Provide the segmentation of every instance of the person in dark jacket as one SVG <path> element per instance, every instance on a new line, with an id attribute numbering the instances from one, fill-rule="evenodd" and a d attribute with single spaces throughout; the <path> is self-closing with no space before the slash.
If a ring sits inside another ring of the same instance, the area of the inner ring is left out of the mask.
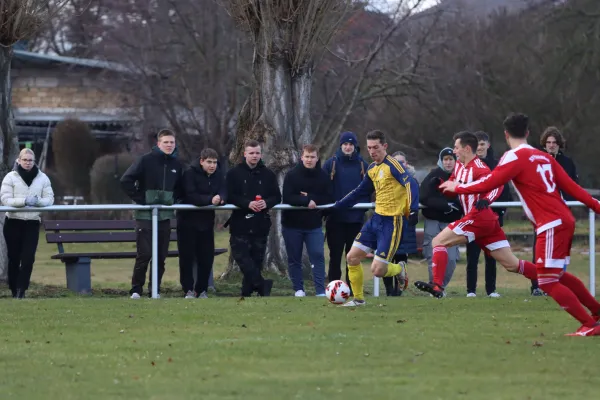
<path id="1" fill-rule="evenodd" d="M 562 134 L 558 128 L 552 126 L 545 129 L 541 137 L 540 142 L 542 147 L 548 154 L 552 155 L 574 182 L 579 183 L 578 174 L 574 163 L 571 158 L 567 157 L 563 152 L 566 142 Z M 574 201 L 575 199 L 566 193 L 561 191 L 562 198 L 566 201 Z"/>
<path id="2" fill-rule="evenodd" d="M 447 198 L 443 193 L 438 190 L 439 185 L 449 179 L 454 169 L 456 162 L 456 157 L 453 152 L 453 149 L 446 147 L 439 154 L 437 167 L 431 170 L 429 174 L 422 181 L 419 194 L 420 202 L 424 207 L 421 212 L 424 218 L 424 234 L 423 253 L 428 261 L 429 276 L 429 280 L 433 282 L 432 265 L 432 241 L 435 236 L 445 228 L 448 224 L 462 218 L 462 209 L 457 197 L 451 198 Z M 458 246 L 448 248 L 448 264 L 444 281 L 444 287 L 446 287 L 450 281 L 454 272 L 459 255 Z"/>
<path id="3" fill-rule="evenodd" d="M 474 242 L 469 242 L 466 247 L 467 259 L 466 275 L 467 287 L 467 297 L 476 297 L 476 292 L 478 273 L 478 263 L 481 250 L 479 246 Z M 497 166 L 498 162 L 494 157 L 493 150 L 490 145 L 489 135 L 483 131 L 479 131 L 474 133 L 478 140 L 477 156 L 492 170 Z M 501 297 L 496 291 L 496 278 L 497 274 L 496 265 L 496 260 L 489 255 L 485 255 L 485 286 L 487 295 L 494 298 Z M 500 196 L 497 200 L 499 202 L 505 202 L 512 201 L 509 185 L 506 184 Z M 500 226 L 503 226 L 503 218 L 507 208 L 491 208 L 498 216 Z"/>
<path id="4" fill-rule="evenodd" d="M 309 209 L 300 211 L 296 210 L 282 211 L 282 221 L 283 235 L 286 247 L 289 273 L 292 282 L 296 297 L 306 297 L 302 274 L 302 252 L 305 244 L 312 267 L 312 272 L 317 296 L 325 296 L 325 290 L 324 277 L 325 273 L 324 256 L 324 239 L 322 227 L 323 212 L 315 207 L 333 202 L 332 188 L 328 176 L 321 168 L 318 156 L 318 148 L 310 144 L 303 147 L 302 152 L 301 162 L 286 174 L 283 185 L 283 202 L 288 205 L 305 207 Z"/>
<path id="5" fill-rule="evenodd" d="M 215 246 L 214 239 L 214 232 L 215 210 L 201 210 L 197 211 L 179 210 L 177 214 L 177 239 L 179 255 L 180 280 L 185 298 L 207 298 L 207 293 L 210 273 L 213 267 Z M 224 204 L 226 200 L 225 193 L 225 180 L 218 164 L 218 154 L 214 149 L 206 148 L 201 151 L 199 160 L 195 161 L 183 174 L 183 204 L 191 204 L 199 207 L 212 205 L 217 206 Z M 196 268 L 196 282 L 194 286 L 194 264 Z"/>
<path id="6" fill-rule="evenodd" d="M 401 163 L 401 164 L 408 173 L 410 181 L 411 197 L 410 213 L 409 218 L 404 220 L 403 224 L 401 241 L 393 261 L 395 263 L 404 262 L 408 262 L 408 258 L 409 254 L 417 254 L 417 248 L 416 226 L 418 222 L 419 204 L 419 184 L 415 177 L 415 170 L 413 166 L 408 163 L 405 153 L 398 151 L 391 155 Z M 398 280 L 393 277 L 384 277 L 383 279 L 387 296 L 402 296 L 402 290 L 400 290 Z"/>
<path id="7" fill-rule="evenodd" d="M 148 153 L 143 155 L 131 165 L 121 178 L 121 184 L 124 191 L 135 203 L 143 205 L 172 205 L 180 199 L 182 191 L 182 178 L 183 166 L 177 159 L 177 153 L 175 135 L 171 130 L 163 129 L 157 135 L 157 145 Z M 136 227 L 136 242 L 137 254 L 132 279 L 132 288 L 130 292 L 132 299 L 139 299 L 142 294 L 148 268 L 152 255 L 152 230 L 151 211 L 135 211 Z M 158 217 L 158 285 L 159 291 L 165 268 L 165 262 L 170 241 L 171 224 L 170 220 L 174 217 L 174 211 L 168 210 L 160 210 Z M 151 295 L 152 279 L 151 273 L 148 288 L 149 295 Z"/>
<path id="8" fill-rule="evenodd" d="M 329 178 L 333 191 L 334 201 L 340 200 L 357 187 L 363 179 L 368 168 L 368 163 L 361 157 L 357 136 L 351 132 L 343 132 L 340 136 L 340 145 L 335 155 L 326 161 L 323 168 Z M 332 281 L 342 279 L 341 261 L 343 256 L 347 255 L 351 248 L 355 238 L 361 230 L 364 221 L 366 209 L 353 209 L 345 210 L 338 209 L 329 211 L 326 220 L 326 238 L 329 249 L 329 258 L 328 281 Z M 361 203 L 371 203 L 371 196 L 364 196 L 357 201 Z M 348 269 L 346 264 L 346 280 L 349 286 Z"/>
<path id="9" fill-rule="evenodd" d="M 242 271 L 243 279 L 241 295 L 245 297 L 251 296 L 254 291 L 260 296 L 269 296 L 274 282 L 269 279 L 265 280 L 262 276 L 263 265 L 271 223 L 269 210 L 281 202 L 281 194 L 275 173 L 267 168 L 261 159 L 261 148 L 260 143 L 254 140 L 249 140 L 244 145 L 244 160 L 226 173 L 227 202 L 241 208 L 233 211 L 230 218 L 226 224 L 230 226 L 230 237 L 231 255 Z"/>

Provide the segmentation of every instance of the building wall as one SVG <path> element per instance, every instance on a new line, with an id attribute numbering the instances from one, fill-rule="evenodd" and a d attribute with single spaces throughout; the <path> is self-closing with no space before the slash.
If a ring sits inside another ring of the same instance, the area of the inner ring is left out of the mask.
<path id="1" fill-rule="evenodd" d="M 14 108 L 37 108 L 86 109 L 98 111 L 112 109 L 120 109 L 136 107 L 136 99 L 131 95 L 120 91 L 118 76 L 110 76 L 91 69 L 66 70 L 62 68 L 45 69 L 39 68 L 28 68 L 24 69 L 12 69 L 12 102 Z"/>

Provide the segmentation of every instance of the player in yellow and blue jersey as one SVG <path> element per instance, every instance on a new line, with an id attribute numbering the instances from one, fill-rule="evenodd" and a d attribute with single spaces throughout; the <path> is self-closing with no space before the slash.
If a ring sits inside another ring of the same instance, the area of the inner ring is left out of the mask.
<path id="1" fill-rule="evenodd" d="M 343 305 L 353 307 L 365 305 L 363 286 L 364 279 L 361 261 L 371 252 L 375 253 L 371 268 L 371 272 L 378 277 L 397 277 L 400 286 L 405 290 L 408 285 L 408 279 L 406 271 L 406 263 L 393 264 L 392 261 L 402 237 L 403 218 L 407 218 L 410 214 L 411 194 L 409 176 L 400 162 L 387 154 L 387 143 L 383 132 L 375 130 L 367 133 L 367 149 L 374 162 L 368 167 L 367 173 L 360 185 L 345 197 L 335 203 L 334 207 L 339 208 L 350 207 L 357 203 L 357 199 L 362 195 L 376 193 L 375 212 L 357 236 L 347 257 L 349 277 L 354 295 L 354 298 Z"/>

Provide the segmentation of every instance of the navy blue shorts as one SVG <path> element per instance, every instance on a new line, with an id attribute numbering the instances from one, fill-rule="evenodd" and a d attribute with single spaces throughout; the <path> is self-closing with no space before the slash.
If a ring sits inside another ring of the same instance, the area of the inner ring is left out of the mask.
<path id="1" fill-rule="evenodd" d="M 391 262 L 400 244 L 402 236 L 402 232 L 403 220 L 402 216 L 382 216 L 375 213 L 372 217 L 362 228 L 359 234 L 356 236 L 354 246 L 359 248 L 367 253 L 373 252 L 376 258 L 387 262 Z"/>

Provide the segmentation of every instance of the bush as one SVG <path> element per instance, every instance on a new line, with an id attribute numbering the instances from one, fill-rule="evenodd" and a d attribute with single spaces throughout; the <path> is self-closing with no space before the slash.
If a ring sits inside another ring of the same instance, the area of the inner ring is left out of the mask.
<path id="1" fill-rule="evenodd" d="M 130 204 L 131 200 L 123 191 L 120 184 L 120 178 L 133 162 L 135 159 L 130 153 L 121 153 L 117 154 L 110 154 L 99 157 L 94 163 L 90 172 L 91 192 L 92 202 L 96 204 Z"/>
<path id="2" fill-rule="evenodd" d="M 66 119 L 58 124 L 54 131 L 52 139 L 52 145 L 55 167 L 57 173 L 65 187 L 72 195 L 80 195 L 85 197 L 89 197 L 90 191 L 90 170 L 96 157 L 97 151 L 97 144 L 88 125 L 80 120 L 74 119 Z"/>

